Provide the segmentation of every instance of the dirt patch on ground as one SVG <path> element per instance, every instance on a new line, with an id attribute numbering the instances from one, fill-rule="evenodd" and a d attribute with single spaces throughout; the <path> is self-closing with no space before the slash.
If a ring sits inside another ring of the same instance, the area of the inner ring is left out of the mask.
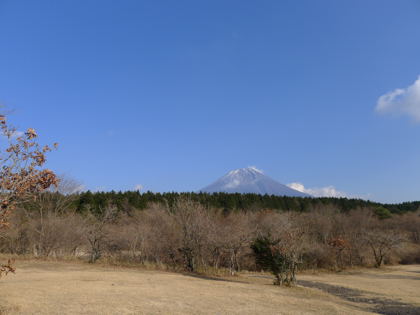
<path id="1" fill-rule="evenodd" d="M 302 276 L 302 286 L 290 289 L 271 286 L 271 279 L 257 278 L 244 275 L 230 279 L 214 279 L 171 273 L 96 266 L 74 263 L 22 261 L 17 263 L 17 273 L 1 280 L 0 313 L 9 314 L 368 314 L 377 313 L 381 310 L 373 308 L 380 303 L 370 304 L 365 302 L 363 288 L 351 287 L 352 281 L 348 280 L 350 290 L 338 294 L 332 286 L 347 287 L 327 280 L 330 275 Z M 407 304 L 413 307 L 420 307 L 409 299 L 402 301 L 397 297 L 387 296 L 371 290 L 364 290 L 380 297 L 382 303 L 401 308 Z M 418 293 L 420 281 L 412 279 L 386 279 L 371 277 L 369 281 L 399 281 L 403 284 L 411 281 L 416 283 Z M 417 279 L 415 272 L 420 271 L 420 266 L 410 270 L 410 275 Z M 397 269 L 386 274 L 397 275 L 401 270 Z M 343 275 L 341 281 L 346 277 L 351 280 L 356 275 Z M 356 292 L 351 290 L 363 290 L 359 299 Z M 414 314 L 414 313 L 383 313 L 381 314 Z M 322 278 L 328 282 L 318 281 Z"/>
<path id="2" fill-rule="evenodd" d="M 333 295 L 352 302 L 366 305 L 359 308 L 363 309 L 367 309 L 379 314 L 394 315 L 416 315 L 420 314 L 420 306 L 416 306 L 412 304 L 409 304 L 379 296 L 371 292 L 358 290 L 317 282 L 301 280 L 300 279 L 299 284 L 306 287 L 316 288 Z"/>
<path id="3" fill-rule="evenodd" d="M 325 274 L 314 276 L 303 275 L 299 281 L 299 284 L 306 287 L 315 288 L 327 293 L 348 301 L 358 304 L 361 309 L 368 310 L 378 314 L 395 315 L 413 315 L 420 314 L 420 266 L 416 265 L 410 266 L 399 266 L 391 267 L 379 270 L 367 270 L 360 272 L 351 272 L 340 274 Z"/>

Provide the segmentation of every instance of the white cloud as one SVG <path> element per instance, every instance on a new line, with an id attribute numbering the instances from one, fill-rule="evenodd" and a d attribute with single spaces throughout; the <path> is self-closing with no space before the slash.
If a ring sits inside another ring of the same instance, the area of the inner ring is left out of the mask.
<path id="1" fill-rule="evenodd" d="M 140 191 L 144 188 L 143 185 L 139 184 L 138 184 L 134 186 L 134 190 L 136 191 Z"/>
<path id="2" fill-rule="evenodd" d="M 314 197 L 350 197 L 345 192 L 339 191 L 333 186 L 329 186 L 317 188 L 306 188 L 302 183 L 294 182 L 286 185 L 291 188 L 310 195 Z"/>
<path id="3" fill-rule="evenodd" d="M 396 89 L 381 96 L 378 100 L 376 106 L 376 110 L 381 113 L 385 113 L 404 114 L 411 116 L 415 121 L 420 122 L 420 75 L 415 82 L 411 85 L 406 88 L 400 89 L 402 88 Z"/>

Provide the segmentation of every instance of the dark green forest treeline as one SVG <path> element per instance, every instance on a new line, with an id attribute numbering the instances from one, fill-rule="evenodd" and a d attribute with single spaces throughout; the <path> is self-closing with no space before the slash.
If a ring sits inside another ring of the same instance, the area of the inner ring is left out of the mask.
<path id="1" fill-rule="evenodd" d="M 151 192 L 141 193 L 137 191 L 115 192 L 94 192 L 87 191 L 74 196 L 72 204 L 72 208 L 78 212 L 82 212 L 89 210 L 96 212 L 100 212 L 108 206 L 115 206 L 119 211 L 128 212 L 135 210 L 147 208 L 152 203 L 166 204 L 171 208 L 179 198 L 186 198 L 198 202 L 204 206 L 221 209 L 226 212 L 237 211 L 252 211 L 266 209 L 285 211 L 307 212 L 321 208 L 329 207 L 342 212 L 347 212 L 354 209 L 365 208 L 370 208 L 381 217 L 387 217 L 394 213 L 399 214 L 418 210 L 420 207 L 420 202 L 407 202 L 399 204 L 384 204 L 358 199 L 336 198 L 306 198 L 251 194 L 239 194 L 217 193 L 213 194 L 201 193 L 153 193 Z"/>

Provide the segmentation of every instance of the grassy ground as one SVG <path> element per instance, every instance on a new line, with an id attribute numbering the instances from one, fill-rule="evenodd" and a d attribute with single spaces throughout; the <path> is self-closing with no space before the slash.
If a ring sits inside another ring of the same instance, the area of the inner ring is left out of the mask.
<path id="1" fill-rule="evenodd" d="M 9 275 L 0 281 L 1 294 L 0 303 L 2 312 L 8 314 L 370 314 L 374 313 L 391 314 L 420 314 L 420 266 L 401 266 L 389 268 L 380 271 L 370 270 L 350 273 L 307 275 L 300 275 L 300 285 L 295 288 L 281 288 L 273 286 L 269 277 L 258 274 L 245 274 L 229 279 L 207 279 L 195 276 L 155 271 L 148 271 L 125 268 L 115 268 L 77 263 L 30 261 L 16 261 L 17 271 L 15 275 Z M 395 313 L 396 309 L 404 310 L 404 313 Z"/>

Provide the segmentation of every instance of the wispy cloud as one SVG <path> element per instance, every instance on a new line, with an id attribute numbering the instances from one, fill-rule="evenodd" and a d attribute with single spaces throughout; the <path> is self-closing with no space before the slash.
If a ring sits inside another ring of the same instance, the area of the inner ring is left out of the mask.
<path id="1" fill-rule="evenodd" d="M 134 190 L 137 191 L 142 191 L 144 187 L 142 186 L 144 185 L 138 184 L 134 186 Z"/>
<path id="2" fill-rule="evenodd" d="M 286 185 L 291 188 L 310 195 L 314 197 L 349 197 L 349 195 L 344 192 L 337 190 L 334 186 L 330 186 L 315 188 L 306 188 L 302 183 L 294 182 Z"/>
<path id="3" fill-rule="evenodd" d="M 376 111 L 383 113 L 399 114 L 398 115 L 404 114 L 412 117 L 415 121 L 420 122 L 420 75 L 415 82 L 411 85 L 405 88 L 399 88 L 385 94 L 380 97 L 379 98 L 376 105 Z"/>

